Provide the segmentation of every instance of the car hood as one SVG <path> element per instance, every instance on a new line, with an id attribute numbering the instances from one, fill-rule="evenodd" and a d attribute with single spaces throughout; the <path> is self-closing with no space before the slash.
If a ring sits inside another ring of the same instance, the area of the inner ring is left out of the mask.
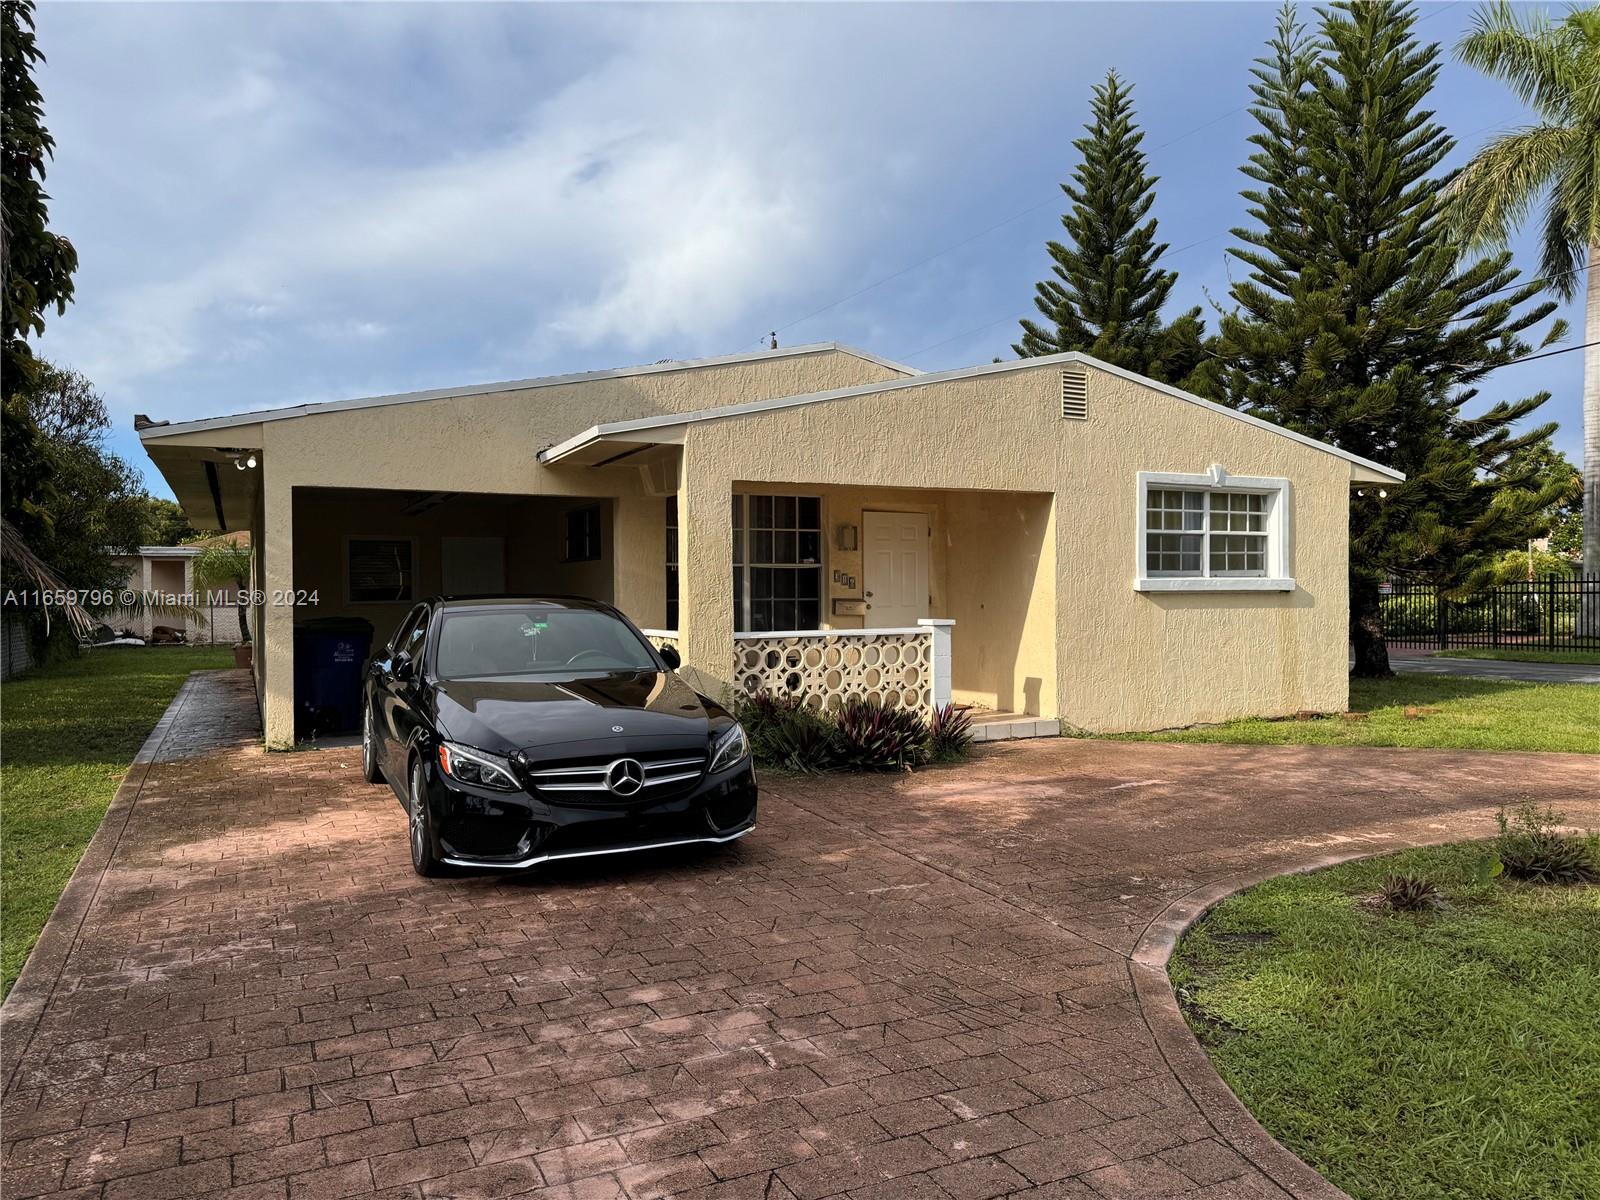
<path id="1" fill-rule="evenodd" d="M 633 751 L 689 745 L 704 747 L 711 723 L 725 714 L 719 706 L 694 691 L 673 672 L 644 671 L 575 676 L 503 676 L 438 680 L 434 686 L 437 722 L 446 738 L 504 755 L 522 749 L 534 757 L 546 757 L 551 749 L 581 754 L 594 743 L 620 744 L 618 750 Z"/>

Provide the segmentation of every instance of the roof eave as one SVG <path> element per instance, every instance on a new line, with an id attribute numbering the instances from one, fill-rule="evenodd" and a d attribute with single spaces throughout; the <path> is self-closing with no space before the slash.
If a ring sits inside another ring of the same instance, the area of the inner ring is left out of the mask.
<path id="1" fill-rule="evenodd" d="M 903 378 L 921 376 L 920 370 L 841 343 L 829 341 L 696 359 L 529 378 L 510 381 L 382 395 L 272 409 L 172 423 L 152 423 L 136 430 L 143 445 L 158 444 L 181 436 L 328 413 L 541 388 L 712 367 L 829 352 L 843 353 L 899 373 Z"/>

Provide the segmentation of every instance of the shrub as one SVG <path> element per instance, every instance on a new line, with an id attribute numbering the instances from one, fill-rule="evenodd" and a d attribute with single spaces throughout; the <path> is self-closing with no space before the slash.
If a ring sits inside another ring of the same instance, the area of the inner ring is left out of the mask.
<path id="1" fill-rule="evenodd" d="M 817 773 L 830 769 L 834 764 L 835 758 L 833 730 L 827 721 L 810 708 L 802 705 L 788 713 L 772 727 L 767 737 L 764 758 L 758 755 L 758 760 L 776 768 L 804 773 Z"/>
<path id="2" fill-rule="evenodd" d="M 1503 806 L 1497 815 L 1499 831 L 1495 846 L 1497 856 L 1507 875 L 1540 883 L 1575 883 L 1600 881 L 1600 855 L 1594 835 L 1584 838 L 1562 834 L 1558 827 L 1565 822 L 1565 816 L 1549 808 L 1541 810 L 1530 803 L 1524 803 L 1509 817 Z"/>
<path id="3" fill-rule="evenodd" d="M 954 761 L 966 756 L 973 742 L 971 714 L 968 710 L 956 708 L 952 705 L 946 705 L 935 710 L 929 729 L 929 753 L 935 761 Z"/>
<path id="4" fill-rule="evenodd" d="M 852 699 L 845 704 L 835 717 L 833 731 L 833 749 L 837 765 L 856 770 L 907 770 L 928 760 L 930 731 L 927 724 L 916 711 L 900 708 L 889 708 L 864 700 Z"/>
<path id="5" fill-rule="evenodd" d="M 831 716 L 808 705 L 800 695 L 763 693 L 735 693 L 727 705 L 745 727 L 756 762 L 761 766 L 805 773 L 833 770 L 908 770 L 931 760 L 952 761 L 965 757 L 972 743 L 970 715 L 949 705 L 935 713 L 931 726 L 916 712 L 858 699 L 847 701 L 842 709 Z"/>
<path id="6" fill-rule="evenodd" d="M 757 763 L 761 765 L 809 773 L 827 769 L 832 763 L 831 727 L 827 720 L 797 695 L 761 693 L 738 695 L 730 707 L 745 728 Z"/>
<path id="7" fill-rule="evenodd" d="M 1442 898 L 1436 884 L 1422 876 L 1400 873 L 1386 875 L 1382 882 L 1380 894 L 1386 905 L 1392 910 L 1413 912 L 1433 910 L 1441 906 Z"/>
<path id="8" fill-rule="evenodd" d="M 744 727 L 754 749 L 758 751 L 761 744 L 770 733 L 788 720 L 797 711 L 804 707 L 803 698 L 789 694 L 776 695 L 768 692 L 748 693 L 741 691 L 735 694 L 728 706 Z"/>

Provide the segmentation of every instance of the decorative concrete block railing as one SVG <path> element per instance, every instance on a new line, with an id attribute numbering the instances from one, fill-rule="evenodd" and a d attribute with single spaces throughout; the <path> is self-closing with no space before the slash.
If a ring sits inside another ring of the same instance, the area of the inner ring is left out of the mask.
<path id="1" fill-rule="evenodd" d="M 659 650 L 669 646 L 679 651 L 679 631 L 673 630 L 640 628 L 639 632 Z"/>
<path id="2" fill-rule="evenodd" d="M 737 686 L 752 694 L 760 692 L 803 696 L 809 704 L 832 712 L 854 697 L 893 707 L 915 708 L 925 715 L 950 703 L 952 619 L 922 619 L 914 627 L 853 630 L 802 630 L 735 634 L 734 679 Z"/>

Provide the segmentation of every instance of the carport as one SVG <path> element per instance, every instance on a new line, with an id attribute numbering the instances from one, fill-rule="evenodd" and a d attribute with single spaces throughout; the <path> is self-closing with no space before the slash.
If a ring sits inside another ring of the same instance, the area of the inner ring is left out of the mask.
<path id="1" fill-rule="evenodd" d="M 293 572 L 297 604 L 318 616 L 360 617 L 371 622 L 380 641 L 389 634 L 415 601 L 434 594 L 461 595 L 504 593 L 580 595 L 610 601 L 614 594 L 611 498 L 596 496 L 547 496 L 378 489 L 296 487 L 293 498 Z"/>

